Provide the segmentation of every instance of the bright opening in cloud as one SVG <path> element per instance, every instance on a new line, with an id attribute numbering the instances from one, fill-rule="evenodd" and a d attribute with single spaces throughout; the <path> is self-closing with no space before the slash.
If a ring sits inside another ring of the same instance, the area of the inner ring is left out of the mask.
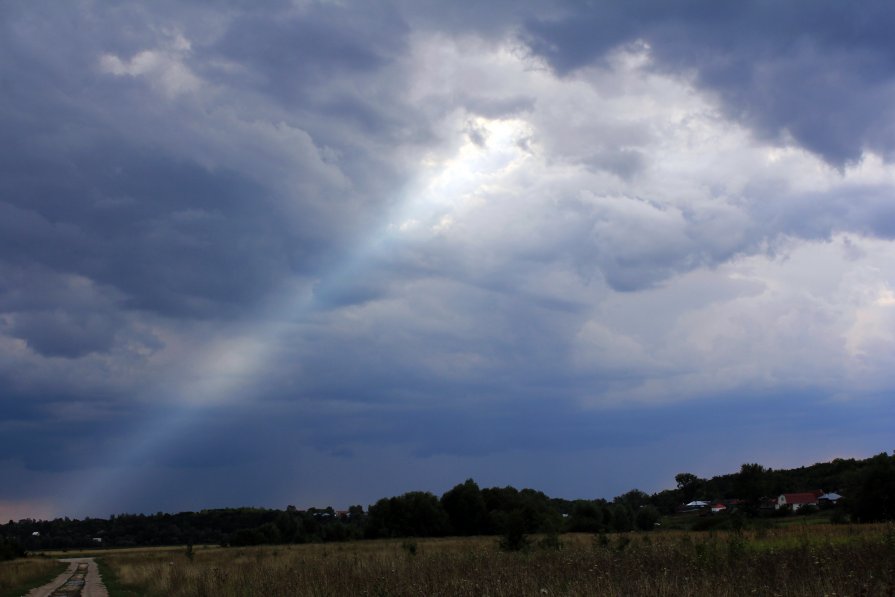
<path id="1" fill-rule="evenodd" d="M 472 116 L 466 123 L 466 128 L 462 132 L 462 139 L 454 155 L 447 157 L 427 156 L 421 161 L 418 182 L 409 190 L 406 205 L 396 213 L 398 221 L 389 227 L 406 233 L 421 232 L 443 232 L 466 213 L 486 201 L 489 194 L 501 191 L 505 179 L 524 164 L 532 152 L 528 145 L 533 131 L 529 123 L 519 119 L 490 119 Z"/>

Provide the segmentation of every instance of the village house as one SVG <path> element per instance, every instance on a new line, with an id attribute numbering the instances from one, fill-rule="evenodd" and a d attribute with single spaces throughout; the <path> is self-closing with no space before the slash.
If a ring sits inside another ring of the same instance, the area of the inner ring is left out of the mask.
<path id="1" fill-rule="evenodd" d="M 818 498 L 818 502 L 820 506 L 832 506 L 836 505 L 843 496 L 835 492 L 830 492 L 822 495 Z"/>
<path id="2" fill-rule="evenodd" d="M 706 500 L 695 500 L 688 503 L 678 507 L 678 512 L 688 512 L 701 510 L 710 507 L 710 502 Z"/>
<path id="3" fill-rule="evenodd" d="M 809 506 L 818 507 L 818 499 L 824 492 L 817 490 L 812 492 L 789 493 L 781 494 L 777 499 L 775 509 L 778 510 L 785 507 L 789 507 L 794 512 L 805 506 Z"/>

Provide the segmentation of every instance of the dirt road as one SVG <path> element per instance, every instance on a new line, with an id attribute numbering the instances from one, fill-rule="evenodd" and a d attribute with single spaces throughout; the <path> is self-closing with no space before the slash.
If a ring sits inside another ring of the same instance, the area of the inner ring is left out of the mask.
<path id="1" fill-rule="evenodd" d="M 69 563 L 68 569 L 51 582 L 38 588 L 33 589 L 24 597 L 108 597 L 108 593 L 99 574 L 94 558 L 69 558 L 60 560 Z"/>

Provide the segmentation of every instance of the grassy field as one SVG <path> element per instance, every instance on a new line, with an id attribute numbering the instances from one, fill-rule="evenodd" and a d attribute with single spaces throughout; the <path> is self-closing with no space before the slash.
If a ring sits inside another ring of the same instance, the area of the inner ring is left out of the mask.
<path id="1" fill-rule="evenodd" d="M 61 573 L 67 568 L 67 564 L 52 559 L 48 559 L 32 557 L 0 562 L 0 597 L 18 597 L 26 593 L 32 588 L 45 584 Z"/>
<path id="2" fill-rule="evenodd" d="M 45 550 L 36 552 L 32 552 L 32 555 L 51 558 L 68 558 L 93 557 L 98 559 L 102 556 L 106 555 L 139 554 L 159 552 L 169 553 L 184 549 L 186 547 L 174 546 L 149 546 L 145 547 L 111 548 L 86 549 L 84 550 L 73 549 L 67 550 Z M 223 549 L 218 546 L 200 546 L 194 546 L 194 550 L 217 549 Z"/>
<path id="3" fill-rule="evenodd" d="M 185 549 L 111 553 L 102 556 L 103 570 L 113 597 L 117 595 L 242 597 L 254 595 L 490 595 L 494 596 L 543 595 L 769 595 L 890 595 L 895 593 L 895 527 L 883 525 L 853 526 L 807 525 L 756 531 L 703 533 L 673 531 L 596 536 L 563 535 L 561 550 L 534 547 L 523 553 L 501 553 L 494 538 L 460 538 L 407 541 L 369 541 L 343 544 L 196 549 L 189 558 Z"/>

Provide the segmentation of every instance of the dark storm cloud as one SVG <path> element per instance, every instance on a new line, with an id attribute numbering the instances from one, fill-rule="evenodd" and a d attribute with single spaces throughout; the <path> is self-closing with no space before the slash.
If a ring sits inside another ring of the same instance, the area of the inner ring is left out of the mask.
<path id="1" fill-rule="evenodd" d="M 406 97 L 409 81 L 401 66 L 406 66 L 410 29 L 403 16 L 386 1 L 351 5 L 312 2 L 299 8 L 243 14 L 229 22 L 224 32 L 210 44 L 194 47 L 194 53 L 206 59 L 195 67 L 210 81 L 253 95 L 251 101 L 273 102 L 272 116 L 301 126 L 326 153 L 324 159 L 338 167 L 354 186 L 351 190 L 364 203 L 352 205 L 357 211 L 364 212 L 389 199 L 406 175 L 401 164 L 389 159 L 391 150 L 402 144 L 424 144 L 434 141 L 429 122 L 420 111 L 421 106 L 408 105 Z"/>
<path id="2" fill-rule="evenodd" d="M 44 403 L 40 400 L 18 388 L 15 380 L 2 376 L 0 380 L 0 408 L 2 408 L 4 425 L 16 424 L 24 422 L 41 420 L 45 418 Z M 8 446 L 14 446 L 11 442 Z"/>
<path id="3" fill-rule="evenodd" d="M 772 205 L 758 201 L 753 203 L 754 217 L 757 221 L 773 220 L 776 225 L 791 234 L 810 239 L 827 239 L 838 232 L 850 232 L 887 239 L 895 239 L 895 206 L 891 199 L 891 189 L 885 186 L 865 185 L 848 185 L 833 192 L 797 193 Z M 749 191 L 756 197 L 773 194 L 773 189 L 763 185 L 757 185 Z M 817 209 L 818 204 L 822 204 L 825 208 Z"/>
<path id="4" fill-rule="evenodd" d="M 554 3 L 535 0 L 495 0 L 491 2 L 442 2 L 438 0 L 396 0 L 395 5 L 399 7 L 406 18 L 421 29 L 451 32 L 461 35 L 477 34 L 486 38 L 497 39 L 515 30 L 525 18 L 546 18 L 564 14 L 561 8 Z"/>
<path id="5" fill-rule="evenodd" d="M 695 72 L 697 84 L 719 95 L 729 115 L 752 127 L 759 135 L 777 139 L 787 132 L 800 144 L 838 166 L 857 159 L 866 148 L 890 157 L 895 147 L 890 79 L 895 71 L 895 45 L 890 34 L 895 22 L 895 7 L 884 1 L 865 2 L 859 8 L 842 3 L 794 2 L 776 3 L 658 2 L 643 0 L 635 2 L 563 3 L 567 13 L 561 18 L 530 20 L 526 26 L 530 47 L 562 74 L 600 61 L 611 48 L 636 41 L 648 42 L 658 68 L 680 73 Z"/>
<path id="6" fill-rule="evenodd" d="M 111 348 L 116 334 L 125 324 L 118 312 L 120 302 L 116 293 L 93 284 L 86 277 L 70 274 L 59 274 L 33 262 L 33 254 L 29 264 L 0 264 L 0 331 L 25 341 L 30 349 L 44 356 L 74 358 L 95 352 L 106 352 Z M 33 234 L 37 226 L 33 225 L 29 227 Z"/>
<path id="7" fill-rule="evenodd" d="M 103 15 L 81 13 L 72 8 L 43 16 L 20 5 L 8 7 L 3 38 L 3 85 L 7 92 L 0 118 L 0 132 L 7 141 L 0 152 L 1 261 L 80 275 L 120 291 L 123 306 L 178 317 L 235 316 L 264 296 L 287 274 L 315 269 L 351 220 L 335 211 L 354 190 L 333 188 L 311 164 L 305 172 L 293 169 L 307 187 L 304 195 L 284 195 L 276 180 L 257 178 L 263 169 L 252 169 L 266 158 L 246 151 L 242 163 L 211 167 L 202 162 L 216 158 L 195 153 L 178 156 L 170 148 L 196 144 L 189 106 L 167 107 L 146 82 L 134 77 L 113 77 L 99 72 L 100 58 L 107 52 L 120 52 L 125 62 L 144 50 L 154 50 L 160 42 L 138 19 L 202 31 L 186 10 L 183 22 L 139 9 L 102 9 Z M 314 96 L 329 84 L 383 67 L 400 49 L 404 30 L 399 19 L 371 8 L 368 14 L 320 5 L 295 16 L 247 14 L 226 23 L 226 32 L 211 46 L 198 46 L 185 60 L 220 85 L 244 83 L 223 77 L 212 65 L 223 60 L 239 61 L 248 77 L 262 78 L 256 92 L 285 101 L 293 113 L 319 109 L 327 118 L 309 117 L 306 123 L 336 155 L 347 157 L 349 172 L 388 171 L 381 163 L 364 165 L 364 159 L 338 131 L 326 138 L 327 120 L 361 122 L 366 135 L 391 135 L 395 129 L 384 122 L 397 118 L 353 94 L 334 92 L 325 97 Z M 36 350 L 73 356 L 83 352 L 74 346 L 52 345 L 53 319 L 43 315 L 20 317 L 17 334 L 32 337 Z M 91 350 L 108 348 L 108 339 L 92 324 L 69 314 L 57 316 L 55 321 L 83 337 Z M 370 183 L 365 199 L 375 204 L 377 188 L 387 188 L 386 175 Z M 360 27 L 372 13 L 378 15 L 378 27 Z M 241 143 L 240 135 L 230 135 L 223 143 Z M 371 205 L 355 204 L 359 216 Z"/>
<path id="8" fill-rule="evenodd" d="M 402 165 L 389 159 L 390 148 L 431 138 L 426 123 L 402 102 L 401 75 L 388 70 L 405 49 L 406 25 L 387 7 L 346 8 L 317 3 L 298 9 L 290 3 L 269 3 L 250 9 L 239 3 L 212 15 L 206 5 L 103 6 L 6 3 L 0 28 L 0 198 L 0 330 L 6 362 L 0 371 L 3 457 L 34 471 L 59 471 L 111 465 L 127 438 L 170 425 L 168 416 L 145 408 L 139 382 L 127 374 L 145 369 L 151 356 L 166 346 L 165 329 L 174 329 L 189 342 L 188 321 L 231 321 L 255 317 L 259 304 L 291 276 L 318 276 L 344 255 L 344 243 L 365 230 L 402 181 Z M 198 467 L 256 456 L 257 432 L 231 422 L 216 425 L 210 420 L 164 449 L 135 460 Z M 177 395 L 179 380 L 153 379 L 149 381 L 164 401 Z"/>
<path id="9" fill-rule="evenodd" d="M 335 4 L 315 4 L 294 15 L 272 14 L 251 16 L 236 20 L 212 50 L 224 57 L 244 65 L 252 65 L 246 76 L 256 79 L 262 89 L 287 103 L 306 102 L 310 99 L 326 102 L 328 92 L 325 85 L 340 77 L 369 74 L 385 67 L 406 48 L 404 40 L 408 30 L 401 17 L 385 3 L 375 2 L 352 7 Z"/>
<path id="10" fill-rule="evenodd" d="M 146 409 L 128 404 L 118 396 L 108 392 L 86 395 L 77 388 L 63 388 L 56 390 L 23 388 L 15 381 L 0 375 L 0 434 L 2 438 L 3 460 L 17 463 L 30 470 L 43 472 L 82 471 L 101 462 L 105 463 L 114 457 L 116 446 L 110 442 L 117 437 L 131 435 L 148 413 Z"/>
<path id="11" fill-rule="evenodd" d="M 483 486 L 511 484 L 545 489 L 545 477 L 549 477 L 550 494 L 570 498 L 612 497 L 635 487 L 651 492 L 673 486 L 673 475 L 686 469 L 702 476 L 733 471 L 743 462 L 758 460 L 773 467 L 793 466 L 833 457 L 839 449 L 844 455 L 871 450 L 892 425 L 891 410 L 880 399 L 856 405 L 818 402 L 817 397 L 794 392 L 781 396 L 727 396 L 723 399 L 657 408 L 573 413 L 550 401 L 489 405 L 462 413 L 448 408 L 426 412 L 394 411 L 387 416 L 374 413 L 339 413 L 337 426 L 331 423 L 335 415 L 279 412 L 277 416 L 245 410 L 238 420 L 215 422 L 164 447 L 140 468 L 140 482 L 112 488 L 89 507 L 104 515 L 108 496 L 144 487 L 167 486 L 164 496 L 141 491 L 127 502 L 149 510 L 165 506 L 176 510 L 197 499 L 195 507 L 259 503 L 260 487 L 269 500 L 308 503 L 316 488 L 327 495 L 321 504 L 369 503 L 404 490 L 431 490 L 438 494 L 471 475 Z M 728 468 L 717 470 L 720 451 L 734 461 Z M 267 431 L 262 438 L 247 431 L 260 425 Z M 793 425 L 799 423 L 801 440 L 793 438 Z M 276 501 L 261 501 L 260 505 L 284 506 Z M 383 475 L 403 489 L 381 482 Z M 338 492 L 326 492 L 340 478 Z M 765 411 L 775 410 L 775 418 L 768 421 Z M 757 439 L 769 448 L 756 450 Z M 643 463 L 635 472 L 629 463 Z"/>
<path id="12" fill-rule="evenodd" d="M 20 183 L 15 192 L 9 188 L 6 224 L 13 228 L 0 244 L 6 260 L 84 276 L 119 290 L 128 306 L 171 315 L 208 317 L 224 311 L 230 306 L 248 304 L 270 285 L 272 276 L 289 270 L 291 258 L 302 251 L 299 243 L 290 248 L 290 232 L 260 211 L 265 191 L 240 177 L 221 172 L 212 175 L 203 168 L 128 151 L 127 143 L 73 165 L 74 172 L 59 171 L 51 162 L 33 170 L 35 180 L 25 194 Z M 41 180 L 39 172 L 55 172 L 49 180 Z M 254 207 L 246 198 L 257 199 Z"/>
<path id="13" fill-rule="evenodd" d="M 28 313 L 18 317 L 8 330 L 11 335 L 24 339 L 32 350 L 46 356 L 77 357 L 94 352 L 105 352 L 112 346 L 115 326 L 105 314 L 79 314 L 52 312 L 50 313 Z"/>

